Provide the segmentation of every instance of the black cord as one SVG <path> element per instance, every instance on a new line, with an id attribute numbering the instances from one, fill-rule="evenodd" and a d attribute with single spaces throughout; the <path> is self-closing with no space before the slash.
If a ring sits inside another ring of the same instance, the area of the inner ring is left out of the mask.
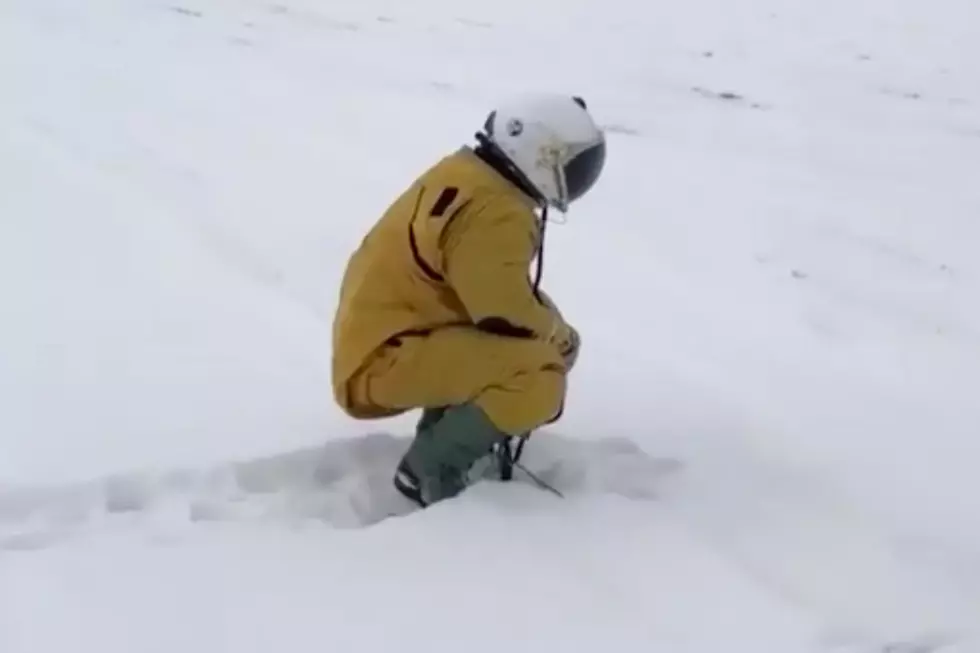
<path id="1" fill-rule="evenodd" d="M 538 487 L 555 495 L 560 498 L 564 498 L 564 495 L 557 489 L 543 480 L 523 465 L 515 461 L 514 465 L 523 471 Z"/>
<path id="2" fill-rule="evenodd" d="M 543 303 L 540 294 L 540 286 L 543 278 L 544 262 L 544 247 L 545 243 L 546 227 L 548 220 L 548 207 L 546 206 L 543 210 L 540 220 L 540 230 L 537 254 L 537 264 L 532 288 L 536 298 Z"/>
<path id="3" fill-rule="evenodd" d="M 495 452 L 497 458 L 501 481 L 512 481 L 514 467 L 520 468 L 540 489 L 545 490 L 563 499 L 563 494 L 553 486 L 546 482 L 518 461 L 528 437 L 515 436 L 505 440 L 500 441 Z M 512 450 L 513 440 L 517 441 Z"/>

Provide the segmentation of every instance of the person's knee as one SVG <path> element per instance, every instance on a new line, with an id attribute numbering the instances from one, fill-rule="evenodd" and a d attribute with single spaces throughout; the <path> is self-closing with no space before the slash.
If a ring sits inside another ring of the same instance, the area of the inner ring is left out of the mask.
<path id="1" fill-rule="evenodd" d="M 535 374 L 527 394 L 525 422 L 534 425 L 520 431 L 526 432 L 538 427 L 554 419 L 561 411 L 565 400 L 566 390 L 566 373 L 562 368 L 550 365 Z"/>
<path id="2" fill-rule="evenodd" d="M 501 431 L 509 435 L 524 435 L 550 421 L 559 414 L 565 397 L 566 383 L 564 371 L 559 366 L 549 365 L 538 369 L 525 372 L 516 377 L 507 387 L 497 387 L 489 389 L 477 398 L 477 402 Z"/>

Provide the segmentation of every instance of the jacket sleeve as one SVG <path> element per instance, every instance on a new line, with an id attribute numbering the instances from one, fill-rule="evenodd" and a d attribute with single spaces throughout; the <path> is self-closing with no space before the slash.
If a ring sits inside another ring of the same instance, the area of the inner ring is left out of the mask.
<path id="1" fill-rule="evenodd" d="M 516 213 L 501 213 L 497 215 L 487 215 L 490 211 L 485 209 L 483 213 L 468 214 L 453 230 L 444 247 L 444 266 L 447 280 L 458 296 L 475 324 L 482 329 L 499 334 L 548 340 L 552 338 L 559 326 L 551 310 L 538 301 L 533 292 L 529 276 L 530 265 L 535 255 L 537 238 L 533 221 Z"/>

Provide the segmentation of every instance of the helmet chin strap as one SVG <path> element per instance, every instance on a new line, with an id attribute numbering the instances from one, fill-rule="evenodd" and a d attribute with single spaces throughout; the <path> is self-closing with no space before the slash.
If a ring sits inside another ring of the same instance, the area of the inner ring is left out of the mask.
<path id="1" fill-rule="evenodd" d="M 552 216 L 549 214 L 544 214 L 543 219 L 553 224 L 560 225 L 564 225 L 568 223 L 567 213 L 558 212 L 558 215 Z"/>
<path id="2" fill-rule="evenodd" d="M 562 161 L 563 157 L 558 153 L 555 153 L 552 172 L 554 179 L 555 188 L 558 194 L 558 209 L 564 214 L 568 209 L 568 191 Z"/>

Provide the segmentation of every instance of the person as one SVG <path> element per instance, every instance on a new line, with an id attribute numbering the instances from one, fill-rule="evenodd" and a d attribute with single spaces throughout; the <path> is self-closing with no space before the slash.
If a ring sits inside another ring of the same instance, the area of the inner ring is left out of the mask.
<path id="1" fill-rule="evenodd" d="M 332 372 L 335 400 L 351 418 L 379 420 L 422 408 L 414 438 L 394 473 L 393 485 L 404 495 L 422 507 L 458 495 L 468 486 L 473 465 L 491 455 L 506 476 L 508 463 L 535 429 L 558 420 L 564 407 L 566 378 L 576 361 L 581 338 L 540 286 L 545 228 L 550 207 L 563 213 L 594 186 L 605 166 L 606 140 L 582 97 L 542 94 L 517 99 L 490 112 L 473 145 L 466 145 L 435 163 L 402 193 L 371 228 L 347 263 L 333 326 Z M 537 258 L 537 269 L 532 281 L 531 268 Z"/>

